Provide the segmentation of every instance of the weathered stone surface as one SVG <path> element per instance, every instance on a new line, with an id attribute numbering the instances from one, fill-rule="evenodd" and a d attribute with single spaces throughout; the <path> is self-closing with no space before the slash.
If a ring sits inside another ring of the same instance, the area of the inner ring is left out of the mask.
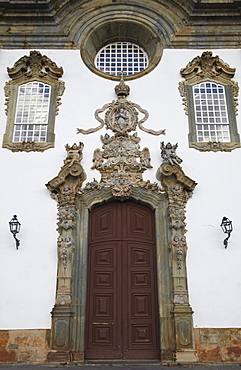
<path id="1" fill-rule="evenodd" d="M 0 362 L 4 363 L 27 362 L 25 363 L 41 362 L 45 362 L 48 350 L 48 335 L 49 330 L 43 329 L 35 329 L 29 330 L 4 330 L 0 331 Z"/>
<path id="2" fill-rule="evenodd" d="M 59 48 L 74 49 L 79 48 L 89 29 L 94 29 L 112 21 L 114 26 L 117 20 L 124 20 L 129 19 L 132 24 L 142 23 L 146 22 L 147 29 L 152 27 L 156 29 L 155 38 L 162 34 L 167 47 L 175 48 L 192 47 L 196 48 L 219 47 L 240 47 L 240 2 L 236 1 L 228 4 L 223 1 L 212 2 L 191 0 L 182 1 L 178 0 L 146 0 L 141 2 L 133 1 L 123 1 L 95 0 L 78 2 L 71 0 L 61 1 L 54 0 L 50 1 L 15 1 L 6 1 L 2 2 L 1 9 L 0 33 L 1 37 L 0 46 L 8 48 L 34 48 L 37 42 L 40 48 Z M 90 9 L 92 13 L 92 20 L 89 19 Z"/>
<path id="3" fill-rule="evenodd" d="M 176 353 L 176 362 L 193 362 L 197 360 L 204 363 L 211 362 L 230 362 L 239 363 L 241 360 L 241 329 L 237 328 L 194 328 L 196 351 L 190 350 L 181 350 Z M 24 330 L 0 330 L 0 363 L 15 363 L 19 362 L 32 363 L 41 363 L 51 361 L 54 354 L 52 350 L 50 357 L 49 339 L 50 329 L 34 329 L 30 330 L 26 329 Z M 83 352 L 74 351 L 73 353 L 68 355 L 65 359 L 76 362 L 84 362 L 84 356 Z M 167 359 L 170 361 L 172 350 L 170 350 L 170 354 Z M 163 352 L 163 361 L 166 355 Z"/>
<path id="4" fill-rule="evenodd" d="M 195 336 L 196 348 L 198 355 L 199 361 L 204 362 L 241 362 L 241 329 L 237 328 L 200 328 L 198 329 L 194 329 Z"/>

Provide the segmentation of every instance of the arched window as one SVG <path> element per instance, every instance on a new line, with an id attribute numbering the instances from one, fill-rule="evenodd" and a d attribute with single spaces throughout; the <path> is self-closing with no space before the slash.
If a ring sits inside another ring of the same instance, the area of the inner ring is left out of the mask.
<path id="1" fill-rule="evenodd" d="M 197 135 L 197 142 L 230 142 L 230 137 L 229 120 L 227 108 L 227 103 L 226 99 L 225 86 L 212 82 L 204 82 L 193 86 L 193 94 L 194 104 L 195 120 Z"/>
<path id="2" fill-rule="evenodd" d="M 194 58 L 186 67 L 181 70 L 181 75 L 186 79 L 179 84 L 179 90 L 181 94 L 189 122 L 189 146 L 202 151 L 230 151 L 240 146 L 240 139 L 237 130 L 236 115 L 236 111 L 238 91 L 238 84 L 231 79 L 234 75 L 235 69 L 230 67 L 217 56 L 213 57 L 211 52 L 204 52 L 201 57 Z"/>
<path id="3" fill-rule="evenodd" d="M 36 51 L 31 51 L 29 57 L 26 56 L 17 61 L 12 68 L 8 68 L 8 72 L 12 80 L 7 82 L 5 86 L 6 104 L 7 106 L 6 113 L 8 117 L 6 129 L 3 140 L 3 147 L 15 151 L 43 151 L 54 146 L 54 131 L 55 115 L 57 114 L 60 97 L 64 91 L 64 82 L 59 80 L 63 73 L 62 68 L 58 68 L 57 65 L 45 56 Z"/>
<path id="4" fill-rule="evenodd" d="M 48 127 L 51 86 L 37 81 L 33 81 L 19 86 L 17 102 L 14 123 L 13 142 L 47 142 L 47 131 Z"/>

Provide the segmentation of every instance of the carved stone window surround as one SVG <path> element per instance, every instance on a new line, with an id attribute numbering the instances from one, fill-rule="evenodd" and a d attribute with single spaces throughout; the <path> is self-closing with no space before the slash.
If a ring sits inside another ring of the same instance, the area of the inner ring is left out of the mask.
<path id="1" fill-rule="evenodd" d="M 29 56 L 25 56 L 21 58 L 14 64 L 13 68 L 8 68 L 8 73 L 11 80 L 6 82 L 4 89 L 6 99 L 5 103 L 6 107 L 7 122 L 2 147 L 12 150 L 13 152 L 24 151 L 28 152 L 33 151 L 37 151 L 41 152 L 49 148 L 53 148 L 55 140 L 54 128 L 55 124 L 55 117 L 58 113 L 58 106 L 61 104 L 60 97 L 63 93 L 65 88 L 63 81 L 59 80 L 63 73 L 63 69 L 58 67 L 55 63 L 45 56 L 36 51 L 31 51 Z M 27 141 L 21 142 L 12 142 L 14 128 L 14 124 L 17 102 L 19 87 L 24 84 L 35 81 L 50 85 L 51 89 L 48 120 L 46 141 L 44 142 Z"/>
<path id="2" fill-rule="evenodd" d="M 228 64 L 223 62 L 218 56 L 213 57 L 211 52 L 204 52 L 201 57 L 196 57 L 184 68 L 180 72 L 185 81 L 179 82 L 179 90 L 180 94 L 183 99 L 184 111 L 188 115 L 189 129 L 189 133 L 188 137 L 189 141 L 189 147 L 202 151 L 225 151 L 229 152 L 234 149 L 240 147 L 240 137 L 238 133 L 236 120 L 237 110 L 237 100 L 239 88 L 237 82 L 233 81 L 232 78 L 235 73 L 235 68 L 231 68 Z M 206 142 L 198 142 L 195 118 L 193 88 L 197 84 L 199 84 L 203 82 L 211 82 L 222 85 L 225 90 L 229 124 L 230 142 L 216 142 L 212 141 Z"/>

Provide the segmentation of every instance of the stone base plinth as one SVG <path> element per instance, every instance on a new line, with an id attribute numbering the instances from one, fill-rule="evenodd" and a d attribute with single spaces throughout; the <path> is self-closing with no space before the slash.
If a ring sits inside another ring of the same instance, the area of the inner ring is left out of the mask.
<path id="1" fill-rule="evenodd" d="M 185 349 L 176 352 L 176 362 L 179 363 L 193 363 L 198 362 L 198 358 L 197 353 L 195 350 L 191 349 Z"/>

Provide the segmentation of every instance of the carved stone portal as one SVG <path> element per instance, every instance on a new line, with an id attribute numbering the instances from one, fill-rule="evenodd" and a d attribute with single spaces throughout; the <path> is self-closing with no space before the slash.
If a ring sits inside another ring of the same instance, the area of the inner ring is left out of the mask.
<path id="1" fill-rule="evenodd" d="M 48 183 L 47 187 L 58 204 L 58 228 L 59 236 L 57 241 L 58 255 L 58 268 L 56 302 L 52 312 L 52 350 L 49 354 L 48 359 L 54 361 L 84 361 L 85 339 L 85 316 L 87 280 L 87 263 L 89 210 L 95 205 L 110 201 L 114 198 L 121 200 L 128 198 L 149 205 L 155 212 L 156 244 L 158 280 L 158 295 L 160 322 L 160 355 L 162 361 L 196 361 L 193 336 L 192 310 L 189 304 L 186 265 L 185 206 L 195 187 L 196 183 L 185 175 L 180 165 L 182 161 L 176 154 L 177 145 L 161 143 L 161 155 L 164 163 L 157 169 L 157 177 L 162 186 L 143 181 L 142 174 L 144 170 L 151 167 L 150 156 L 148 148 L 140 149 L 137 133 L 129 134 L 140 123 L 135 112 L 136 105 L 129 104 L 123 96 L 127 89 L 123 82 L 117 88 L 123 92 L 117 101 L 109 104 L 104 123 L 114 131 L 114 136 L 105 135 L 101 137 L 103 145 L 102 149 L 95 149 L 92 168 L 100 171 L 101 175 L 100 183 L 95 180 L 81 187 L 86 176 L 81 164 L 83 144 L 66 145 L 67 157 L 58 175 Z"/>

